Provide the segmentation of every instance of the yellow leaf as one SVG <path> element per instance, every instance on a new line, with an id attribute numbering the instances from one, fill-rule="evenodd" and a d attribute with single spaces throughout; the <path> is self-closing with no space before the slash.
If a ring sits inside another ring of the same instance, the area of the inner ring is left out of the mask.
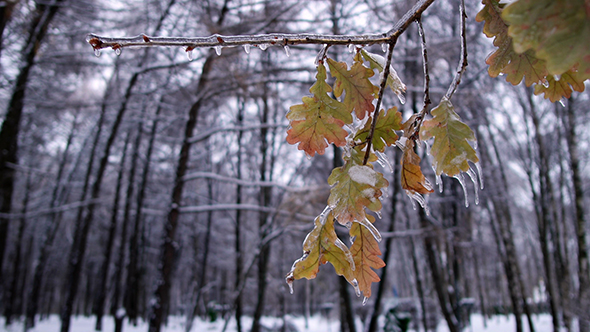
<path id="1" fill-rule="evenodd" d="M 403 189 L 408 191 L 413 194 L 428 194 L 433 192 L 432 186 L 422 173 L 420 166 L 420 158 L 414 151 L 414 141 L 408 140 L 404 149 L 401 164 L 402 162 L 401 177 L 401 185 Z"/>
<path id="2" fill-rule="evenodd" d="M 372 143 L 374 150 L 384 152 L 385 148 L 392 145 L 397 141 L 398 137 L 395 131 L 401 129 L 402 116 L 400 112 L 397 111 L 397 107 L 393 107 L 385 113 L 383 109 L 379 114 L 372 139 Z M 372 123 L 371 119 L 369 119 L 364 127 L 360 130 L 359 130 L 355 136 L 355 141 L 359 141 L 364 142 L 369 135 Z"/>

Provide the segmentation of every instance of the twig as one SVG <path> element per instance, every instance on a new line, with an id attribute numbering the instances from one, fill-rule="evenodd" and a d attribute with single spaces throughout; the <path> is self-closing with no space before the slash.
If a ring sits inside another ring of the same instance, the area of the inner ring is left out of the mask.
<path id="1" fill-rule="evenodd" d="M 421 43 L 422 54 L 423 60 L 424 82 L 424 103 L 422 111 L 421 110 L 422 117 L 424 116 L 428 107 L 431 103 L 429 92 L 429 87 L 430 81 L 428 63 L 428 59 L 426 43 L 424 29 L 421 20 L 420 16 L 416 21 L 418 27 Z"/>
<path id="2" fill-rule="evenodd" d="M 386 60 L 384 66 L 382 74 L 382 78 L 380 84 L 379 93 L 371 125 L 371 129 L 367 137 L 367 146 L 365 154 L 363 161 L 363 165 L 367 164 L 371 151 L 372 141 L 382 101 L 384 92 L 386 87 L 387 80 L 390 72 L 390 68 L 392 59 L 393 50 L 395 46 L 397 39 L 396 39 L 389 43 L 389 47 Z"/>
<path id="3" fill-rule="evenodd" d="M 464 0 L 461 0 L 460 6 L 461 28 L 461 55 L 460 60 L 455 77 L 446 94 L 445 97 L 450 100 L 455 92 L 461 80 L 463 74 L 468 64 L 467 57 L 466 35 L 465 32 L 465 21 L 466 17 Z"/>

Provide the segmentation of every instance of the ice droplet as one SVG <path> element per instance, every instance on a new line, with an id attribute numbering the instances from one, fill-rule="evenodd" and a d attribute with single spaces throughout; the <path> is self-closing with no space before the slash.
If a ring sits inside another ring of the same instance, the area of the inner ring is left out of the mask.
<path id="1" fill-rule="evenodd" d="M 462 188 L 464 193 L 465 203 L 465 207 L 467 208 L 469 207 L 468 194 L 464 177 L 462 173 L 460 173 L 453 177 L 458 180 Z"/>
<path id="2" fill-rule="evenodd" d="M 438 184 L 439 192 L 440 193 L 444 192 L 443 191 L 443 181 L 441 175 L 436 175 L 436 181 L 435 179 L 437 186 Z"/>
<path id="3" fill-rule="evenodd" d="M 365 296 L 363 299 L 362 304 L 364 307 L 368 302 L 368 297 Z"/>
<path id="4" fill-rule="evenodd" d="M 475 165 L 478 175 L 480 185 L 480 189 L 483 190 L 484 188 L 483 172 L 482 171 L 481 165 L 478 161 L 478 163 L 475 163 Z"/>
<path id="5" fill-rule="evenodd" d="M 406 102 L 406 98 L 404 94 L 400 92 L 396 94 L 401 104 L 404 105 Z"/>
<path id="6" fill-rule="evenodd" d="M 293 294 L 294 288 L 293 290 L 293 285 L 294 277 L 293 272 L 295 265 L 296 261 L 293 266 L 291 270 L 288 275 L 287 275 L 285 280 L 289 287 L 290 293 L 291 294 Z"/>
<path id="7" fill-rule="evenodd" d="M 293 294 L 294 292 L 293 286 L 293 282 L 294 281 L 291 280 L 287 281 L 287 283 L 289 287 L 290 294 Z"/>
<path id="8" fill-rule="evenodd" d="M 352 282 L 352 286 L 354 287 L 355 291 L 357 297 L 360 297 L 360 290 L 358 285 L 358 281 L 355 279 L 353 279 Z"/>
<path id="9" fill-rule="evenodd" d="M 122 52 L 122 50 L 119 46 L 118 48 L 115 48 L 115 54 L 118 56 L 120 56 Z"/>
<path id="10" fill-rule="evenodd" d="M 566 104 L 565 106 L 564 98 L 562 98 L 558 101 L 561 106 L 565 108 Z"/>
<path id="11" fill-rule="evenodd" d="M 193 51 L 191 50 L 187 50 L 186 53 L 187 53 L 187 57 L 189 61 L 193 61 L 194 59 Z"/>
<path id="12" fill-rule="evenodd" d="M 545 88 L 549 88 L 549 82 L 546 80 L 545 79 L 542 83 L 542 84 Z"/>
<path id="13" fill-rule="evenodd" d="M 250 44 L 244 44 L 243 47 L 246 54 L 250 54 L 251 46 Z"/>
<path id="14" fill-rule="evenodd" d="M 475 193 L 475 204 L 478 205 L 479 203 L 479 199 L 478 190 L 479 192 L 478 179 L 477 174 L 476 174 L 474 169 L 470 168 L 469 168 L 467 172 L 467 173 L 474 185 Z"/>
<path id="15" fill-rule="evenodd" d="M 349 53 L 353 53 L 355 49 L 355 45 L 351 44 L 349 44 L 348 47 L 348 51 Z"/>
<path id="16" fill-rule="evenodd" d="M 97 48 L 94 49 L 94 54 L 96 57 L 100 57 L 101 53 L 101 49 Z"/>
<path id="17" fill-rule="evenodd" d="M 285 45 L 284 48 L 285 53 L 287 57 L 290 57 L 290 50 L 289 46 Z"/>
<path id="18" fill-rule="evenodd" d="M 222 46 L 218 45 L 214 47 L 215 51 L 218 56 L 220 56 L 222 52 Z"/>
<path id="19" fill-rule="evenodd" d="M 478 148 L 478 141 L 476 140 L 474 141 L 473 142 L 473 146 L 474 150 L 477 150 Z"/>
<path id="20" fill-rule="evenodd" d="M 261 44 L 257 46 L 263 51 L 265 51 L 268 47 L 270 45 L 266 44 Z"/>

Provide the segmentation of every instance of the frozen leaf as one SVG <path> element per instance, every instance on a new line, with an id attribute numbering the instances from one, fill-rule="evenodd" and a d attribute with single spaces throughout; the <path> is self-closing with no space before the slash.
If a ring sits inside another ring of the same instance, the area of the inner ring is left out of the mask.
<path id="1" fill-rule="evenodd" d="M 568 71 L 560 76 L 558 81 L 555 77 L 549 76 L 548 75 L 546 84 L 539 84 L 535 86 L 535 96 L 544 93 L 544 98 L 554 102 L 561 100 L 563 98 L 570 98 L 572 91 L 572 89 L 579 92 L 583 92 L 585 88 L 583 79 L 580 79 L 580 76 L 578 72 Z"/>
<path id="2" fill-rule="evenodd" d="M 393 145 L 397 141 L 398 137 L 395 131 L 401 129 L 402 116 L 400 112 L 397 111 L 397 107 L 394 107 L 386 112 L 381 111 L 377 120 L 374 133 L 372 140 L 372 143 L 374 150 L 383 152 L 386 147 Z M 355 141 L 359 141 L 364 142 L 367 138 L 370 132 L 372 122 L 370 118 L 361 130 L 359 130 L 355 136 Z"/>
<path id="3" fill-rule="evenodd" d="M 373 101 L 376 97 L 378 93 L 378 87 L 374 86 L 369 79 L 374 73 L 372 69 L 366 67 L 362 64 L 362 60 L 360 54 L 356 54 L 352 67 L 348 70 L 346 62 L 337 62 L 331 59 L 327 59 L 331 74 L 336 80 L 334 84 L 334 96 L 338 98 L 345 92 L 345 96 L 343 100 L 344 105 L 350 112 L 354 111 L 358 119 L 362 119 L 366 116 L 367 112 L 373 112 L 374 108 Z"/>
<path id="4" fill-rule="evenodd" d="M 519 54 L 515 52 L 512 46 L 512 38 L 508 36 L 508 26 L 501 17 L 502 5 L 496 0 L 483 0 L 484 8 L 477 14 L 476 19 L 479 22 L 484 22 L 483 32 L 487 37 L 494 38 L 493 45 L 499 48 L 486 58 L 486 63 L 490 66 L 488 72 L 491 77 L 496 77 L 501 74 L 506 74 L 506 80 L 514 85 L 517 85 L 524 79 L 527 86 L 544 81 L 548 73 L 547 72 L 545 61 L 538 59 L 532 51 L 523 52 Z"/>
<path id="5" fill-rule="evenodd" d="M 334 216 L 331 212 L 325 216 L 321 215 L 316 218 L 314 228 L 307 236 L 303 244 L 303 250 L 304 254 L 301 258 L 294 262 L 293 266 L 287 278 L 288 283 L 290 278 L 294 280 L 303 278 L 312 279 L 316 277 L 320 266 L 328 262 L 332 264 L 338 274 L 344 276 L 352 285 L 354 280 L 353 270 L 355 270 L 355 264 L 353 259 L 351 253 L 343 242 L 337 237 L 334 227 Z"/>
<path id="6" fill-rule="evenodd" d="M 398 97 L 401 96 L 400 99 L 401 101 L 403 97 L 403 94 L 406 90 L 406 85 L 402 82 L 394 68 L 391 65 L 389 74 L 387 78 L 386 86 L 389 86 Z M 362 48 L 361 52 L 365 60 L 369 62 L 371 69 L 377 69 L 382 74 L 386 61 L 382 56 L 368 52 Z"/>
<path id="7" fill-rule="evenodd" d="M 438 106 L 431 111 L 434 118 L 429 120 L 424 121 L 420 130 L 420 136 L 423 141 L 434 137 L 434 142 L 430 150 L 433 160 L 433 165 L 436 175 L 446 174 L 448 176 L 454 176 L 462 172 L 467 172 L 470 168 L 468 161 L 475 163 L 479 161 L 475 151 L 468 141 L 475 141 L 475 137 L 473 131 L 463 122 L 455 111 L 453 106 L 447 98 L 443 98 Z"/>
<path id="8" fill-rule="evenodd" d="M 590 4 L 584 0 L 518 0 L 505 7 L 502 13 L 502 17 L 509 26 L 508 35 L 513 38 L 513 48 L 518 53 L 523 53 L 530 49 L 534 51 L 537 58 L 545 60 L 550 75 L 560 75 L 568 71 L 590 54 L 590 45 L 587 40 L 590 33 Z"/>
<path id="9" fill-rule="evenodd" d="M 287 142 L 291 144 L 299 143 L 298 148 L 305 151 L 307 155 L 313 156 L 317 153 L 322 155 L 329 143 L 333 143 L 338 146 L 342 146 L 346 144 L 346 138 L 348 134 L 342 127 L 352 122 L 352 115 L 346 109 L 343 104 L 328 95 L 332 90 L 326 82 L 326 70 L 324 64 L 320 63 L 318 66 L 317 80 L 310 90 L 314 97 L 302 97 L 303 104 L 298 104 L 291 107 L 289 112 L 286 117 L 289 119 L 291 127 L 287 132 Z"/>
<path id="10" fill-rule="evenodd" d="M 354 242 L 350 250 L 354 259 L 355 265 L 354 275 L 358 283 L 360 291 L 362 291 L 365 298 L 369 298 L 371 295 L 371 284 L 374 282 L 379 282 L 381 278 L 371 269 L 379 269 L 385 266 L 384 261 L 379 256 L 382 254 L 377 241 L 370 230 L 366 227 L 359 223 L 353 223 L 353 224 L 350 230 L 350 235 L 355 238 Z M 376 219 L 370 215 L 367 215 L 368 223 L 372 224 Z"/>
<path id="11" fill-rule="evenodd" d="M 382 174 L 374 170 L 371 164 L 362 165 L 362 158 L 357 150 L 353 149 L 353 156 L 346 159 L 345 165 L 334 169 L 328 179 L 328 183 L 332 186 L 328 200 L 328 205 L 332 207 L 334 212 L 335 218 L 343 225 L 366 218 L 365 207 L 375 212 L 379 211 L 383 207 L 379 198 L 383 195 L 381 188 L 388 186 L 388 181 L 384 178 Z"/>
<path id="12" fill-rule="evenodd" d="M 414 140 L 408 140 L 404 149 L 401 164 L 402 162 L 401 177 L 401 185 L 403 189 L 409 192 L 408 195 L 413 194 L 428 194 L 433 192 L 433 188 L 429 182 L 424 176 L 420 167 L 420 158 L 414 151 Z"/>

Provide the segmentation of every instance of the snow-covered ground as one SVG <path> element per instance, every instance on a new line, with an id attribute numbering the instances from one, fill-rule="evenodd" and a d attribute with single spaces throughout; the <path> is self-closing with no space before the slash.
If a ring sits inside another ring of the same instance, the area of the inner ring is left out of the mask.
<path id="1" fill-rule="evenodd" d="M 515 324 L 513 316 L 496 316 L 488 320 L 485 328 L 482 315 L 474 314 L 471 318 L 471 326 L 467 328 L 466 332 L 505 332 L 515 331 Z M 315 315 L 309 319 L 307 329 L 304 318 L 298 317 L 289 317 L 288 319 L 301 332 L 339 332 L 339 322 Z M 71 332 L 90 332 L 94 331 L 95 318 L 91 317 L 75 317 L 72 321 Z M 59 332 L 60 322 L 56 314 L 47 319 L 39 322 L 31 332 Z M 224 322 L 220 320 L 213 323 L 195 320 L 192 331 L 217 332 L 222 330 Z M 535 332 L 552 332 L 551 316 L 547 315 L 539 315 L 534 317 Z M 184 332 L 185 319 L 181 317 L 171 317 L 168 326 L 162 330 L 165 332 Z M 4 318 L 0 318 L 0 332 L 23 332 L 23 323 L 19 321 L 6 328 Z M 277 331 L 282 324 L 282 320 L 274 318 L 264 318 L 262 322 L 264 326 Z M 142 322 L 136 326 L 126 324 L 123 332 L 147 332 L 147 324 Z M 109 332 L 114 330 L 114 322 L 110 317 L 106 317 L 103 322 L 103 332 Z M 445 322 L 441 320 L 436 332 L 447 332 L 448 329 Z M 231 321 L 228 326 L 227 332 L 235 332 L 235 322 Z M 251 320 L 245 317 L 242 323 L 246 328 L 250 326 Z M 522 320 L 525 326 L 524 332 L 529 330 L 526 320 Z"/>

